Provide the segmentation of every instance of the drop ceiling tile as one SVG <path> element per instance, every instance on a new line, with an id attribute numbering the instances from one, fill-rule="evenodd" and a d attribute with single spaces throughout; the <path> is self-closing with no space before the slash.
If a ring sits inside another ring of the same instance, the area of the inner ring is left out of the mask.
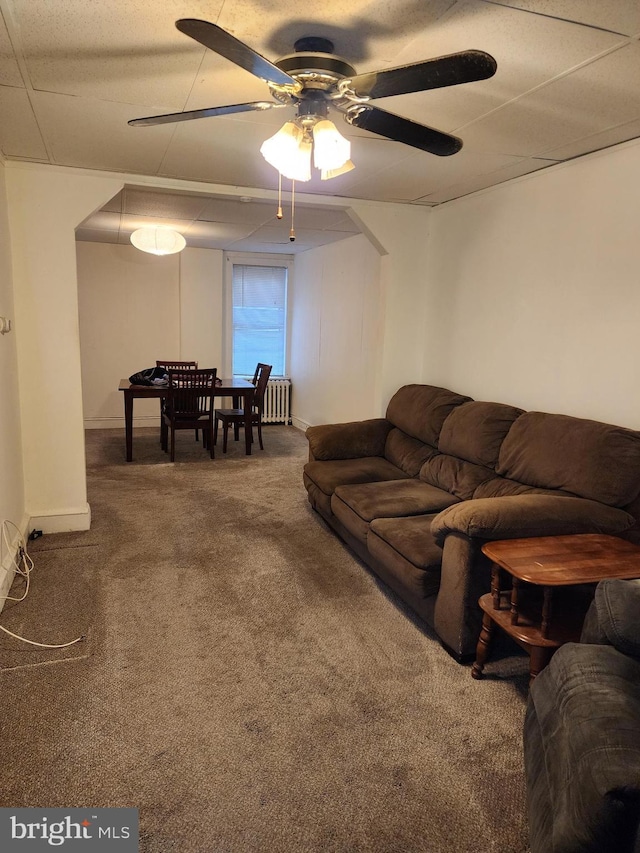
<path id="1" fill-rule="evenodd" d="M 543 152 L 545 158 L 550 158 L 556 160 L 565 160 L 640 137 L 640 119 L 605 130 L 605 131 L 575 141 L 563 146 Z"/>
<path id="2" fill-rule="evenodd" d="M 295 242 L 299 247 L 303 245 L 307 248 L 311 248 L 317 246 L 346 239 L 353 235 L 347 232 L 331 231 L 309 228 L 305 228 L 298 220 L 297 209 L 294 218 Z M 288 210 L 280 222 L 272 226 L 264 226 L 251 233 L 251 240 L 255 243 L 276 243 L 291 242 L 289 238 L 291 226 L 290 212 Z"/>
<path id="3" fill-rule="evenodd" d="M 25 159 L 48 161 L 49 157 L 35 116 L 26 89 L 4 86 L 0 86 L 0 114 L 2 118 L 0 125 L 0 149 L 6 157 L 19 157 Z"/>
<path id="4" fill-rule="evenodd" d="M 523 156 L 529 156 L 556 149 L 575 140 L 598 133 L 633 118 L 640 117 L 640 87 L 636 84 L 640 76 L 640 44 L 633 42 L 574 72 L 512 102 L 494 113 L 467 126 L 463 132 L 465 140 L 479 149 L 498 151 Z"/>
<path id="5" fill-rule="evenodd" d="M 210 222 L 245 223 L 252 224 L 254 227 L 265 223 L 274 217 L 276 211 L 272 202 L 262 203 L 252 201 L 244 202 L 238 200 L 211 198 L 207 202 L 202 211 L 199 218 Z"/>
<path id="6" fill-rule="evenodd" d="M 172 126 L 153 127 L 151 133 L 141 133 L 142 128 L 129 127 L 126 122 L 139 111 L 135 106 L 48 93 L 33 92 L 34 105 L 38 120 L 48 141 L 54 161 L 58 164 L 103 170 L 128 171 L 143 174 L 156 174 L 169 140 L 173 132 Z"/>
<path id="7" fill-rule="evenodd" d="M 123 192 L 124 201 L 123 210 L 126 214 L 165 218 L 176 218 L 184 220 L 198 219 L 208 202 L 208 196 L 185 193 L 152 190 L 133 187 L 126 187 Z"/>
<path id="8" fill-rule="evenodd" d="M 135 230 L 146 227 L 157 226 L 171 228 L 183 234 L 186 238 L 193 221 L 187 220 L 181 220 L 177 218 L 157 218 L 140 215 L 133 216 L 133 215 L 122 214 L 120 218 L 119 233 L 119 242 L 129 242 L 129 237 Z"/>
<path id="9" fill-rule="evenodd" d="M 390 166 L 403 161 L 414 153 L 415 149 L 362 130 L 363 136 L 351 137 L 351 158 L 355 166 L 353 170 L 323 182 L 317 170 L 312 169 L 312 180 L 302 186 L 298 184 L 298 189 L 305 192 L 343 197 L 350 196 L 375 200 L 385 200 L 379 188 L 378 175 Z M 357 186 L 363 188 L 367 195 L 354 195 L 353 188 Z M 291 187 L 289 181 L 283 181 L 283 188 L 287 190 Z M 433 155 L 423 154 L 427 158 Z"/>
<path id="10" fill-rule="evenodd" d="M 104 209 L 97 211 L 89 216 L 79 227 L 86 229 L 102 229 L 100 230 L 119 232 L 121 221 L 121 216 L 120 212 L 108 211 Z"/>
<path id="11" fill-rule="evenodd" d="M 103 205 L 102 211 L 115 212 L 119 213 L 122 212 L 124 203 L 124 190 L 120 190 L 110 201 Z"/>
<path id="12" fill-rule="evenodd" d="M 297 227 L 316 231 L 330 231 L 354 233 L 359 233 L 360 228 L 349 218 L 344 209 L 334 209 L 330 207 L 308 207 L 295 203 L 295 219 Z"/>
<path id="13" fill-rule="evenodd" d="M 380 106 L 419 122 L 450 132 L 485 114 L 516 97 L 616 46 L 626 42 L 618 36 L 492 4 L 473 2 L 459 6 L 432 27 L 418 34 L 398 57 L 402 61 L 410 61 L 472 49 L 485 50 L 497 60 L 497 72 L 492 78 L 462 85 L 384 99 Z"/>
<path id="14" fill-rule="evenodd" d="M 266 82 L 211 51 L 206 50 L 192 90 L 185 105 L 184 110 L 201 109 L 220 105 L 247 103 L 255 101 L 274 101 Z"/>
<path id="15" fill-rule="evenodd" d="M 0 13 L 0 85 L 19 87 L 24 87 L 24 82 L 17 62 L 13 53 L 13 49 L 5 23 Z"/>
<path id="16" fill-rule="evenodd" d="M 211 126 L 207 120 L 184 123 L 177 126 L 176 131 L 159 170 L 159 174 L 187 179 L 244 187 L 258 187 L 277 190 L 277 171 L 267 164 L 259 152 L 259 148 L 268 135 L 260 126 L 247 122 L 226 121 L 224 133 L 212 132 Z"/>
<path id="17" fill-rule="evenodd" d="M 161 7 L 143 0 L 111 0 L 107 3 L 89 3 L 84 0 L 67 0 L 55 4 L 55 14 L 50 0 L 13 0 L 22 46 L 31 83 L 35 89 L 129 103 L 162 106 L 168 110 L 180 110 L 186 101 L 205 50 L 201 45 L 180 33 L 174 26 L 177 18 L 194 16 L 194 4 L 188 0 L 164 0 Z M 220 0 L 207 3 L 206 14 L 214 20 L 222 4 Z"/>
<path id="18" fill-rule="evenodd" d="M 420 152 L 411 155 L 399 163 L 390 166 L 377 174 L 375 183 L 377 191 L 388 197 L 392 194 L 397 201 L 411 201 L 429 196 L 438 190 L 451 185 L 461 183 L 478 175 L 485 175 L 507 166 L 516 164 L 520 158 L 485 152 L 477 152 L 464 147 L 460 152 L 449 157 L 438 157 Z M 357 194 L 366 191 L 366 187 L 355 184 L 351 189 Z"/>
<path id="19" fill-rule="evenodd" d="M 519 162 L 485 175 L 470 177 L 464 181 L 441 189 L 419 200 L 420 202 L 441 203 L 481 190 L 547 167 L 554 164 L 553 161 L 531 158 Z"/>
<path id="20" fill-rule="evenodd" d="M 635 0 L 501 0 L 506 5 L 555 18 L 579 22 L 591 26 L 628 35 L 632 35 L 640 31 L 640 4 Z"/>
<path id="21" fill-rule="evenodd" d="M 76 228 L 75 235 L 76 241 L 83 241 L 103 243 L 110 243 L 114 244 L 118 242 L 118 232 L 107 231 L 105 230 L 89 228 L 84 226 Z"/>
<path id="22" fill-rule="evenodd" d="M 189 245 L 192 245 L 192 241 L 208 241 L 216 244 L 216 248 L 223 248 L 230 243 L 240 239 L 244 239 L 253 233 L 255 229 L 251 224 L 199 222 L 193 222 L 183 232 L 188 241 Z"/>
<path id="23" fill-rule="evenodd" d="M 348 5 L 341 0 L 325 0 L 320 4 L 308 4 L 303 8 L 290 3 L 266 3 L 262 0 L 235 0 L 225 3 L 217 23 L 272 61 L 293 52 L 295 41 L 300 37 L 312 35 L 325 37 L 333 41 L 336 54 L 343 57 L 352 64 L 359 63 L 363 70 L 374 69 L 393 60 L 401 48 L 418 30 L 430 27 L 456 0 L 431 0 L 427 3 L 416 0 L 353 0 Z"/>

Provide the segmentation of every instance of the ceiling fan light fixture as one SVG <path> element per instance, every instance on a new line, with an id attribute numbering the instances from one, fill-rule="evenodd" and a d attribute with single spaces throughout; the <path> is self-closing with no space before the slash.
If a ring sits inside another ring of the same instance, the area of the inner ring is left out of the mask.
<path id="1" fill-rule="evenodd" d="M 289 162 L 291 158 L 296 156 L 302 137 L 302 130 L 292 121 L 288 121 L 272 136 L 263 143 L 260 149 L 261 154 L 267 162 L 279 171 L 282 172 Z"/>
<path id="2" fill-rule="evenodd" d="M 312 143 L 306 139 L 302 139 L 296 151 L 287 163 L 282 165 L 281 172 L 284 177 L 297 181 L 305 182 L 311 180 L 311 165 Z"/>
<path id="3" fill-rule="evenodd" d="M 144 227 L 133 232 L 130 236 L 130 240 L 134 247 L 142 251 L 159 256 L 174 254 L 183 250 L 186 245 L 186 241 L 182 234 L 172 229 L 164 227 Z"/>
<path id="4" fill-rule="evenodd" d="M 339 133 L 335 125 L 329 119 L 323 119 L 315 124 L 313 128 L 314 148 L 314 166 L 322 171 L 327 171 L 339 169 L 350 159 L 350 142 Z"/>
<path id="5" fill-rule="evenodd" d="M 347 160 L 342 166 L 336 169 L 321 170 L 321 180 L 328 180 L 338 176 L 346 173 L 355 168 L 355 166 L 351 160 Z"/>

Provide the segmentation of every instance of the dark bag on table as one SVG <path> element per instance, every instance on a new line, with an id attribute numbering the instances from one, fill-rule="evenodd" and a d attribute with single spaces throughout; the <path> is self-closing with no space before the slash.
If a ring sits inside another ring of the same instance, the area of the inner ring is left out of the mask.
<path id="1" fill-rule="evenodd" d="M 165 368 L 161 367 L 151 367 L 133 374 L 129 378 L 130 383 L 134 385 L 151 386 L 164 386 L 168 385 L 168 375 Z"/>

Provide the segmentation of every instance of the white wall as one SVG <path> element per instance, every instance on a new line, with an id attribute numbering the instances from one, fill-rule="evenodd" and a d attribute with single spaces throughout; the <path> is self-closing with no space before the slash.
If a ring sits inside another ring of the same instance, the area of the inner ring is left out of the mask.
<path id="1" fill-rule="evenodd" d="M 78 274 L 78 295 L 83 395 L 84 423 L 86 428 L 123 426 L 123 398 L 117 389 L 120 380 L 139 370 L 154 366 L 156 359 L 195 360 L 203 367 L 218 367 L 221 374 L 222 358 L 222 251 L 190 248 L 177 255 L 158 257 L 143 253 L 131 246 L 83 242 L 76 243 Z M 140 425 L 158 421 L 158 400 L 136 400 L 134 406 L 135 423 Z"/>
<path id="2" fill-rule="evenodd" d="M 23 462 L 17 365 L 17 353 L 16 340 L 21 331 L 15 317 L 12 280 L 11 252 L 5 182 L 5 168 L 0 164 L 0 316 L 9 320 L 13 330 L 0 336 L 0 522 L 9 521 L 16 525 L 23 536 L 27 533 L 28 518 L 25 513 L 23 474 Z M 6 525 L 6 531 L 9 548 L 5 547 L 4 540 L 0 546 L 0 596 L 6 596 L 13 574 L 10 570 L 17 533 L 12 525 Z"/>
<path id="3" fill-rule="evenodd" d="M 74 227 L 113 196 L 123 185 L 117 176 L 80 175 L 70 170 L 11 164 L 5 168 L 13 266 L 15 319 L 24 467 L 25 509 L 34 524 L 45 532 L 86 529 L 90 523 L 90 511 L 87 503 L 83 429 Z"/>
<path id="4" fill-rule="evenodd" d="M 429 247 L 428 296 L 432 309 L 425 324 L 423 381 L 443 385 L 480 399 L 491 399 L 545 411 L 567 413 L 640 429 L 640 145 L 638 141 L 592 155 L 442 206 L 433 211 Z"/>
<path id="5" fill-rule="evenodd" d="M 378 245 L 381 256 L 380 275 L 382 300 L 379 371 L 376 377 L 376 416 L 384 415 L 388 401 L 401 385 L 422 381 L 422 368 L 424 345 L 423 336 L 425 323 L 432 310 L 428 300 L 427 281 L 429 224 L 432 211 L 427 207 L 394 204 L 371 205 L 353 204 L 352 214 L 374 245 Z"/>
<path id="6" fill-rule="evenodd" d="M 291 296 L 292 326 L 290 359 L 292 384 L 292 418 L 299 427 L 325 422 L 356 420 L 377 415 L 376 379 L 380 369 L 381 341 L 381 294 L 379 253 L 362 234 L 296 255 L 293 292 Z"/>

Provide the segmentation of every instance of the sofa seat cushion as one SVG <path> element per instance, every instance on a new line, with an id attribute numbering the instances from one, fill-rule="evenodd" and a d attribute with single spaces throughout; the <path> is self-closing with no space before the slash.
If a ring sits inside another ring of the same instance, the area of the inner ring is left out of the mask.
<path id="1" fill-rule="evenodd" d="M 410 479 L 408 475 L 384 458 L 375 456 L 351 459 L 344 459 L 308 462 L 304 467 L 304 475 L 327 495 L 332 495 L 337 486 L 348 484 L 358 484 L 382 481 Z"/>
<path id="2" fill-rule="evenodd" d="M 611 506 L 623 507 L 632 502 L 640 492 L 640 432 L 613 425 L 562 415 L 537 412 L 526 412 L 515 421 L 502 444 L 496 471 L 499 475 L 529 485 L 549 489 L 561 489 L 581 497 L 602 502 Z"/>
<path id="3" fill-rule="evenodd" d="M 439 572 L 441 566 L 443 550 L 436 542 L 431 532 L 431 523 L 435 515 L 426 515 L 397 518 L 376 518 L 371 523 L 368 544 L 370 550 L 375 550 L 376 546 L 371 544 L 374 537 L 380 540 L 413 565 L 424 571 Z"/>
<path id="4" fill-rule="evenodd" d="M 435 543 L 430 533 L 430 523 L 434 515 L 400 518 L 375 519 L 371 524 L 367 539 L 368 550 L 374 560 L 383 565 L 388 575 L 412 596 L 420 601 L 431 598 L 437 594 L 440 582 L 442 551 Z"/>
<path id="5" fill-rule="evenodd" d="M 434 514 L 456 502 L 456 498 L 448 493 L 415 479 L 399 481 L 338 486 L 331 500 L 331 511 L 350 532 L 364 542 L 367 536 L 369 524 L 373 519 L 385 517 L 400 517 L 414 515 Z"/>
<path id="6" fill-rule="evenodd" d="M 531 852 L 569 851 L 573 853 L 599 853 L 638 850 L 636 844 L 640 807 L 640 662 L 617 652 L 615 647 L 570 643 L 559 648 L 549 664 L 531 684 L 524 737 Z"/>
<path id="7" fill-rule="evenodd" d="M 335 496 L 357 513 L 364 520 L 370 522 L 374 519 L 435 513 L 458 502 L 456 498 L 449 493 L 416 479 L 411 478 L 407 480 L 398 480 L 381 483 L 341 486 L 335 490 Z"/>

